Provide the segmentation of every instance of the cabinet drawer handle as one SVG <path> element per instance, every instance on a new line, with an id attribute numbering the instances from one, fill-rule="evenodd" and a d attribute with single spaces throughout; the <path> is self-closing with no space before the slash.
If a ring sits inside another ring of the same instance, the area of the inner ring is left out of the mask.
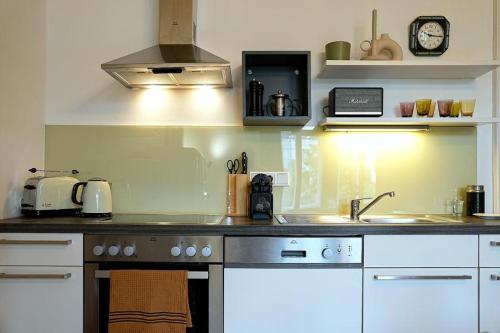
<path id="1" fill-rule="evenodd" d="M 0 273 L 0 280 L 3 279 L 44 279 L 48 279 L 65 280 L 71 278 L 71 273 L 59 274 L 14 274 Z"/>
<path id="2" fill-rule="evenodd" d="M 490 243 L 491 248 L 492 247 L 500 247 L 500 242 L 492 241 Z"/>
<path id="3" fill-rule="evenodd" d="M 490 276 L 491 280 L 500 281 L 500 276 L 493 274 Z"/>
<path id="4" fill-rule="evenodd" d="M 63 246 L 67 246 L 72 244 L 72 240 L 16 240 L 0 239 L 0 245 L 50 245 Z"/>
<path id="5" fill-rule="evenodd" d="M 471 280 L 473 276 L 467 275 L 417 275 L 413 276 L 409 275 L 374 275 L 374 280 Z"/>

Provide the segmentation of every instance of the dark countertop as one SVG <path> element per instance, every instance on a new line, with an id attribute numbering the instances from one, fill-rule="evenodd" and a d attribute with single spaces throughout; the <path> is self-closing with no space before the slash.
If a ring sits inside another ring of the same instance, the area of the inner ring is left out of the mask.
<path id="1" fill-rule="evenodd" d="M 380 234 L 500 234 L 500 220 L 485 220 L 477 218 L 462 218 L 449 223 L 416 224 L 383 224 L 361 223 L 342 223 L 280 224 L 276 218 L 271 221 L 254 221 L 245 217 L 230 218 L 225 216 L 220 223 L 204 224 L 200 223 L 188 225 L 153 222 L 149 223 L 119 223 L 92 218 L 68 217 L 54 217 L 52 218 L 20 218 L 0 220 L 0 232 L 41 233 L 104 233 L 127 234 L 132 233 L 155 234 L 179 234 L 269 236 L 320 236 Z M 293 215 L 294 220 L 302 220 L 316 222 L 321 215 Z"/>

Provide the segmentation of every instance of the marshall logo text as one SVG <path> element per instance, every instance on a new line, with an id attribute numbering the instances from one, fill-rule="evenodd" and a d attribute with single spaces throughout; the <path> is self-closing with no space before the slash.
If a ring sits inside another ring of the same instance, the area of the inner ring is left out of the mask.
<path id="1" fill-rule="evenodd" d="M 368 104 L 369 100 L 370 99 L 366 98 L 355 97 L 350 99 L 349 100 L 348 104 Z"/>

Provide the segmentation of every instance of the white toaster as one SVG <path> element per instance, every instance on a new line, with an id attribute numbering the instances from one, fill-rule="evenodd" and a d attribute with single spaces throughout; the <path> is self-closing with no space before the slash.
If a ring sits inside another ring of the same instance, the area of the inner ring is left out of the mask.
<path id="1" fill-rule="evenodd" d="M 24 187 L 23 196 L 21 202 L 21 210 L 24 215 L 31 216 L 45 216 L 68 215 L 74 215 L 81 210 L 81 206 L 74 203 L 71 198 L 74 185 L 80 181 L 73 177 L 32 177 L 27 180 Z"/>

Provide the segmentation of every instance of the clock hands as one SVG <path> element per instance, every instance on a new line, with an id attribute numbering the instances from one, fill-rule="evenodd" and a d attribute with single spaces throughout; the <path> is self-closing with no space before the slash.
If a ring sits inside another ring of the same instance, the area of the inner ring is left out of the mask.
<path id="1" fill-rule="evenodd" d="M 424 34 L 430 37 L 445 37 L 442 35 L 437 35 L 431 34 L 427 32 L 423 31 L 425 32 L 421 32 Z"/>

